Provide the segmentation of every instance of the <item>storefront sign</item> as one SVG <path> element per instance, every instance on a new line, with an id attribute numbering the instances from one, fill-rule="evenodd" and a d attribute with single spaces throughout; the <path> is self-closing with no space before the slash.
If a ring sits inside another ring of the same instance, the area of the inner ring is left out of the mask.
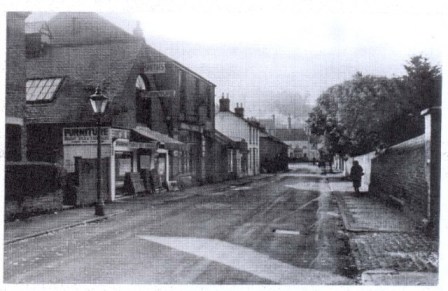
<path id="1" fill-rule="evenodd" d="M 165 73 L 166 71 L 165 62 L 153 62 L 155 63 L 150 63 L 145 66 L 145 74 L 158 74 Z"/>
<path id="2" fill-rule="evenodd" d="M 119 139 L 125 139 L 129 140 L 130 138 L 130 130 L 121 129 L 111 128 L 111 138 L 114 139 L 114 138 Z"/>
<path id="3" fill-rule="evenodd" d="M 79 144 L 97 144 L 97 127 L 77 127 L 73 128 L 63 128 L 63 145 L 70 144 L 74 145 Z M 100 131 L 102 144 L 107 144 L 111 142 L 110 132 L 110 128 L 106 127 L 102 127 Z"/>

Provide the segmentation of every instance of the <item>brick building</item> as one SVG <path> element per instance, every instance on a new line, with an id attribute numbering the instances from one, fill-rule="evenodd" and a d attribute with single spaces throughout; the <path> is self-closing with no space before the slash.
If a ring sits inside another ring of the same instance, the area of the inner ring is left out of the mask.
<path id="1" fill-rule="evenodd" d="M 146 44 L 139 28 L 130 34 L 94 13 L 59 13 L 46 23 L 30 23 L 27 37 L 27 112 L 29 124 L 28 159 L 60 163 L 70 173 L 79 171 L 77 160 L 96 158 L 95 119 L 88 99 L 98 85 L 109 99 L 102 126 L 103 143 L 102 152 L 107 161 L 109 188 L 106 198 L 112 201 L 115 197 L 116 187 L 122 183 L 125 173 L 138 172 L 143 169 L 156 169 L 165 182 L 177 179 L 181 176 L 191 176 L 194 181 L 202 182 L 206 180 L 207 167 L 211 168 L 214 127 L 214 93 L 215 85 L 179 63 Z"/>
<path id="2" fill-rule="evenodd" d="M 5 156 L 5 161 L 21 161 L 26 159 L 26 144 L 25 107 L 25 99 L 26 93 L 25 89 L 26 79 L 25 56 L 25 20 L 29 14 L 25 12 L 7 12 L 7 46 L 6 51 L 7 55 L 6 62 L 6 102 L 5 106 L 6 118 L 5 147 L 6 151 Z"/>
<path id="3" fill-rule="evenodd" d="M 235 142 L 247 143 L 247 151 L 239 152 L 236 157 L 236 171 L 238 177 L 249 175 L 258 175 L 260 172 L 260 147 L 259 149 L 260 126 L 257 122 L 244 118 L 244 107 L 236 105 L 235 112 L 230 112 L 230 99 L 223 96 L 219 101 L 219 110 L 216 114 L 215 119 L 215 123 L 216 129 Z"/>

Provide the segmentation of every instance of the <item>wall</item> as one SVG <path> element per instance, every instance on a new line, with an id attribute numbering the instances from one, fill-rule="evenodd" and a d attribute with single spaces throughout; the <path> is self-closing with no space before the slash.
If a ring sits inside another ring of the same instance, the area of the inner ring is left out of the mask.
<path id="1" fill-rule="evenodd" d="M 365 192 L 369 191 L 369 186 L 371 182 L 371 161 L 375 156 L 375 152 L 371 152 L 364 155 L 354 157 L 350 157 L 345 163 L 344 172 L 345 176 L 349 176 L 350 174 L 350 170 L 353 165 L 353 161 L 355 160 L 359 162 L 359 164 L 363 169 L 364 175 L 362 178 L 360 191 Z"/>
<path id="2" fill-rule="evenodd" d="M 370 185 L 370 193 L 386 201 L 399 206 L 412 218 L 419 221 L 427 217 L 428 205 L 428 184 L 425 177 L 425 150 L 424 135 L 420 136 L 394 146 L 386 150 L 386 152 L 372 159 L 372 177 Z"/>
<path id="3" fill-rule="evenodd" d="M 250 152 L 247 159 L 248 171 L 249 175 L 256 175 L 260 173 L 259 165 L 260 165 L 259 130 L 254 127 L 250 126 L 247 122 L 239 117 L 235 116 L 235 114 L 230 112 L 220 112 L 215 115 L 215 125 L 216 129 L 228 137 L 235 141 L 241 141 L 243 138 L 248 144 L 248 148 Z M 249 128 L 252 128 L 256 131 L 255 136 L 258 136 L 258 141 L 250 143 L 251 138 L 249 133 L 254 131 L 250 131 Z M 253 152 L 255 152 L 255 168 L 254 170 L 253 163 Z"/>
<path id="4" fill-rule="evenodd" d="M 76 205 L 91 205 L 97 201 L 97 180 L 96 159 L 82 159 L 81 162 L 79 174 L 79 187 L 77 193 Z M 109 158 L 103 158 L 101 166 L 101 190 L 102 196 L 104 200 L 109 200 L 110 198 L 108 194 L 109 192 L 109 172 L 110 174 L 109 165 L 110 165 Z"/>
<path id="5" fill-rule="evenodd" d="M 10 143 L 8 134 L 7 137 L 7 146 L 17 146 L 17 156 L 12 159 L 7 155 L 6 160 L 26 160 L 26 129 L 23 123 L 25 108 L 26 96 L 26 92 L 25 41 L 25 19 L 29 13 L 21 12 L 7 12 L 7 37 L 6 42 L 7 46 L 6 67 L 6 102 L 5 107 L 6 119 L 6 123 L 10 123 L 12 119 L 16 125 L 20 125 L 20 132 L 13 134 L 18 136 L 13 137 L 13 139 L 19 139 L 18 143 Z"/>

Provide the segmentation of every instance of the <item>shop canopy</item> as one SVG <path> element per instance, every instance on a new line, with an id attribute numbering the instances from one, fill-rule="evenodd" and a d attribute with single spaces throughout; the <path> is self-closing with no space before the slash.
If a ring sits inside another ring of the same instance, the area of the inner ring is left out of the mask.
<path id="1" fill-rule="evenodd" d="M 134 132 L 143 137 L 150 140 L 151 141 L 158 141 L 161 146 L 166 148 L 170 150 L 177 150 L 181 151 L 186 150 L 186 144 L 183 143 L 175 139 L 170 137 L 167 135 L 152 130 L 147 127 L 139 126 L 138 126 L 133 129 Z"/>

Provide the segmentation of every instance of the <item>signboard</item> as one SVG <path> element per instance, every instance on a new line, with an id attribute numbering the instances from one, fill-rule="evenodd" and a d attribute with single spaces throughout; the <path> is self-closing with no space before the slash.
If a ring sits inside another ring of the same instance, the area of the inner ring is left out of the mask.
<path id="1" fill-rule="evenodd" d="M 157 74 L 166 73 L 166 71 L 165 62 L 156 62 L 152 63 L 146 64 L 145 69 L 145 74 Z"/>
<path id="2" fill-rule="evenodd" d="M 111 128 L 111 138 L 121 139 L 125 139 L 129 140 L 130 138 L 130 130 L 122 129 Z"/>
<path id="3" fill-rule="evenodd" d="M 80 144 L 86 144 L 88 145 L 93 144 L 97 144 L 97 127 L 76 127 L 74 128 L 63 128 L 63 144 L 71 144 L 75 145 Z M 107 144 L 111 142 L 110 132 L 108 127 L 102 127 L 100 130 L 102 144 Z"/>
<path id="4" fill-rule="evenodd" d="M 158 91 L 148 91 L 144 93 L 143 97 L 146 98 L 174 98 L 175 96 L 175 90 L 162 90 Z"/>
<path id="5" fill-rule="evenodd" d="M 63 128 L 63 145 L 84 145 L 97 144 L 97 127 L 74 127 L 72 128 Z M 129 140 L 130 136 L 130 130 L 105 127 L 102 127 L 100 131 L 102 144 L 110 144 L 113 138 L 120 139 Z"/>

